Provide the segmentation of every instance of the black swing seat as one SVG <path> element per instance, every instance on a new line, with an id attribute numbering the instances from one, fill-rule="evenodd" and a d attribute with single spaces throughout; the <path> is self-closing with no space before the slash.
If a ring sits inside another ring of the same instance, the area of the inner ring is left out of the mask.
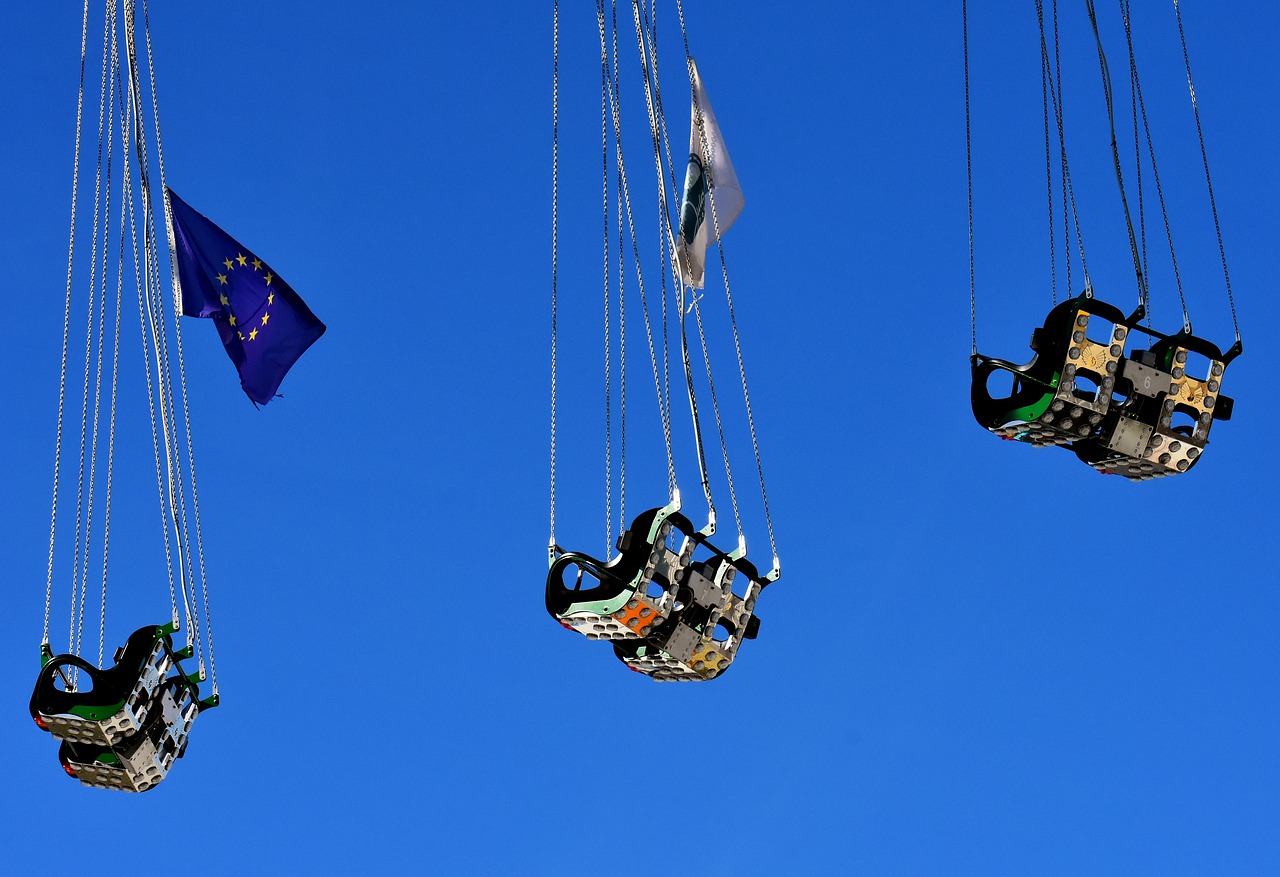
<path id="1" fill-rule="evenodd" d="M 679 512 L 677 503 L 643 512 L 617 540 L 618 555 L 606 563 L 578 552 L 561 553 L 553 559 L 547 580 L 546 605 L 549 614 L 567 628 L 591 638 L 612 641 L 616 656 L 632 669 L 660 681 L 699 681 L 719 677 L 731 664 L 743 639 L 756 638 L 760 621 L 753 613 L 758 594 L 777 575 L 761 576 L 754 564 L 741 555 L 721 552 Z M 738 575 L 746 576 L 747 586 L 742 597 L 731 590 Z M 679 548 L 673 551 L 668 541 L 679 535 Z M 565 582 L 569 570 L 575 570 L 572 584 Z"/>
<path id="2" fill-rule="evenodd" d="M 1202 456 L 1213 420 L 1230 418 L 1234 401 L 1219 392 L 1225 367 L 1242 350 L 1238 341 L 1225 355 L 1212 343 L 1184 331 L 1169 337 L 1139 325 L 1143 309 L 1129 316 L 1087 292 L 1053 308 L 1042 326 L 1033 333 L 1031 345 L 1037 354 L 1024 366 L 976 354 L 972 359 L 971 404 L 978 423 L 999 436 L 1041 447 L 1063 445 L 1096 470 L 1139 481 L 1188 471 Z M 1011 373 L 1014 388 L 1008 397 L 992 397 L 986 384 L 995 371 Z M 1184 370 L 1191 352 L 1210 360 L 1209 373 L 1203 378 L 1189 377 Z M 1150 348 L 1125 356 L 1126 342 L 1135 330 L 1157 339 Z M 1173 425 L 1174 414 L 1185 414 L 1195 425 Z"/>
<path id="3" fill-rule="evenodd" d="M 195 683 L 184 677 L 171 677 L 161 685 L 156 707 L 151 710 L 143 727 L 135 734 L 112 747 L 64 740 L 59 749 L 59 759 L 65 772 L 87 786 L 134 792 L 148 791 L 165 778 L 176 759 L 185 753 L 191 728 L 202 707 Z"/>
<path id="4" fill-rule="evenodd" d="M 1224 354 L 1215 344 L 1184 331 L 1167 337 L 1142 329 L 1157 338 L 1150 348 L 1123 360 L 1118 387 L 1125 400 L 1112 406 L 1093 441 L 1080 443 L 1073 448 L 1078 458 L 1103 473 L 1121 475 L 1137 482 L 1187 472 L 1202 458 L 1214 420 L 1230 420 L 1235 400 L 1220 393 L 1225 368 L 1241 349 L 1239 342 Z M 1194 353 L 1209 361 L 1207 375 L 1197 378 L 1186 373 L 1189 355 Z M 1174 417 L 1183 414 L 1186 420 L 1175 425 Z"/>
<path id="5" fill-rule="evenodd" d="M 1094 435 L 1108 411 L 1129 328 L 1125 315 L 1116 307 L 1093 299 L 1087 292 L 1054 307 L 1030 339 L 1035 355 L 1025 366 L 977 354 L 972 357 L 971 405 L 976 421 L 985 428 L 1003 438 L 1025 442 L 1040 447 L 1068 445 Z M 997 370 L 1011 374 L 1014 386 L 1009 396 L 993 398 L 987 385 L 989 377 Z M 1107 323 L 1104 340 L 1097 340 L 1098 327 Z"/>
<path id="6" fill-rule="evenodd" d="M 171 640 L 174 625 L 140 627 L 115 654 L 115 666 L 101 670 L 74 654 L 51 656 L 45 646 L 45 659 L 30 701 L 30 712 L 37 725 L 64 742 L 59 752 L 65 771 L 89 785 L 143 792 L 163 779 L 174 759 L 182 754 L 195 714 L 218 703 L 216 696 L 200 701 L 197 674 L 187 675 L 180 664 L 188 650 L 174 650 Z M 79 683 L 72 686 L 67 668 L 78 670 Z"/>

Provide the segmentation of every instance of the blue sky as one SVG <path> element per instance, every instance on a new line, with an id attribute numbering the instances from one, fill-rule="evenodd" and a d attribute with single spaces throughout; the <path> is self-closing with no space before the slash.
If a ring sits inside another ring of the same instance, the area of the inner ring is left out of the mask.
<path id="1" fill-rule="evenodd" d="M 1276 9 L 1272 3 L 1182 4 L 1246 352 L 1227 372 L 1236 417 L 1214 428 L 1210 453 L 1188 476 L 1139 485 L 1098 476 L 1067 454 L 998 442 L 969 415 L 968 263 L 959 10 L 862 3 L 685 4 L 689 35 L 746 194 L 746 209 L 725 242 L 784 576 L 759 602 L 762 629 L 723 678 L 701 686 L 655 685 L 552 621 L 542 607 L 548 510 L 551 12 L 549 4 L 229 3 L 151 9 L 169 185 L 270 263 L 330 327 L 262 411 L 246 400 L 211 326 L 187 320 L 184 335 L 223 706 L 199 719 L 187 755 L 157 790 L 133 797 L 84 789 L 60 773 L 53 744 L 26 717 L 42 622 L 79 37 L 79 6 L 10 4 L 0 13 L 8 136 L 0 144 L 8 340 L 1 350 L 6 472 L 0 554 L 7 595 L 0 616 L 0 739 L 8 759 L 0 858 L 15 873 L 81 858 L 144 861 L 165 845 L 190 873 L 526 872 L 984 874 L 1267 874 L 1279 869 L 1280 755 L 1276 742 L 1280 606 L 1272 557 L 1277 473 L 1263 419 L 1277 316 L 1269 258 L 1277 237 Z M 979 349 L 1018 361 L 1050 302 L 1037 30 L 1032 2 L 971 10 Z M 599 552 L 604 528 L 600 347 L 598 50 L 591 4 L 562 4 L 560 543 Z M 1170 2 L 1136 10 L 1135 36 L 1195 329 L 1226 347 L 1232 334 Z M 1097 295 L 1127 308 L 1135 296 L 1083 4 L 1064 4 L 1064 83 L 1073 172 Z M 167 614 L 144 416 L 119 446 L 107 647 Z M 667 500 L 641 334 L 633 336 L 627 516 Z M 662 2 L 665 98 L 676 152 L 685 144 L 687 109 L 674 7 Z M 768 560 L 747 435 L 730 434 L 751 553 Z M 1158 225 L 1150 231 L 1155 325 L 1178 328 L 1176 297 Z M 640 114 L 627 104 L 628 170 L 637 189 L 653 174 Z M 1114 75 L 1125 69 L 1115 6 L 1100 4 Z M 677 446 L 684 497 L 700 516 L 690 447 Z M 637 100 L 633 58 L 624 53 L 623 87 Z M 731 358 L 722 322 L 711 340 Z M 716 374 L 733 390 L 732 358 Z M 722 499 L 723 541 L 734 531 Z"/>

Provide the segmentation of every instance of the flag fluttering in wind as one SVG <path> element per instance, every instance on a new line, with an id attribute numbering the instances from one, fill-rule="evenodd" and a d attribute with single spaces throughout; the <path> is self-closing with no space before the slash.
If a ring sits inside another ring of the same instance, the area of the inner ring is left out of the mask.
<path id="1" fill-rule="evenodd" d="M 743 208 L 744 197 L 708 97 L 695 63 L 690 59 L 693 89 L 690 152 L 681 208 L 679 238 L 677 242 L 678 263 L 684 283 L 696 289 L 704 286 L 705 252 L 734 222 Z"/>
<path id="2" fill-rule="evenodd" d="M 266 404 L 275 396 L 280 383 L 293 364 L 326 329 L 297 294 L 259 258 L 167 188 L 172 218 L 170 237 L 176 250 L 183 315 L 212 319 L 228 355 L 236 367 L 245 393 L 257 404 Z"/>

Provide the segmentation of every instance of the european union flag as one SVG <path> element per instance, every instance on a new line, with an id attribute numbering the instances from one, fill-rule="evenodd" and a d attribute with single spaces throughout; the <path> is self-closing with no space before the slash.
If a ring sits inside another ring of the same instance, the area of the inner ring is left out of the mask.
<path id="1" fill-rule="evenodd" d="M 289 368 L 326 329 L 297 294 L 259 258 L 167 188 L 172 214 L 172 233 L 176 251 L 184 315 L 213 319 L 223 344 L 238 371 L 244 391 L 254 403 L 265 404 L 272 399 Z"/>

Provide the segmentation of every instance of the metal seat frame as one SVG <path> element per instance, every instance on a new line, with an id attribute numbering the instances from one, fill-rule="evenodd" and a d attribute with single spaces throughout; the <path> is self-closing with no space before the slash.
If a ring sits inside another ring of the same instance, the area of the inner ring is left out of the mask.
<path id="1" fill-rule="evenodd" d="M 1226 366 L 1241 352 L 1240 341 L 1224 354 L 1217 346 L 1187 330 L 1167 336 L 1138 323 L 1145 315 L 1142 306 L 1128 316 L 1110 304 L 1096 300 L 1089 291 L 1054 307 L 1032 336 L 1031 345 L 1036 355 L 1024 366 L 974 353 L 972 359 L 971 405 L 977 423 L 1000 437 L 1041 447 L 1060 446 L 1072 450 L 1079 459 L 1101 472 L 1140 481 L 1188 471 L 1203 455 L 1213 421 L 1230 419 L 1234 400 L 1219 393 Z M 1009 397 L 992 397 L 987 386 L 988 378 L 996 371 L 1011 373 L 1015 384 Z M 1188 376 L 1184 369 L 1191 352 L 1210 360 L 1209 373 L 1201 379 Z M 1125 355 L 1125 346 L 1134 330 L 1156 339 L 1150 348 Z M 1089 326 L 1097 318 L 1111 324 L 1107 341 L 1089 338 Z M 1180 412 L 1194 419 L 1194 427 L 1174 427 L 1173 415 Z"/>
<path id="2" fill-rule="evenodd" d="M 742 548 L 727 554 L 710 543 L 711 526 L 697 531 L 674 500 L 669 506 L 643 511 L 617 540 L 618 555 L 606 563 L 583 553 L 554 551 L 547 580 L 546 605 L 549 614 L 567 628 L 597 640 L 611 641 L 616 656 L 632 669 L 660 681 L 700 681 L 718 677 L 730 666 L 743 640 L 755 638 L 760 624 L 753 608 L 762 589 L 777 578 L 776 570 L 762 577 Z M 733 593 L 733 583 L 740 574 L 749 580 L 743 596 Z M 564 581 L 571 568 L 577 571 L 572 587 Z M 677 550 L 668 543 L 676 535 L 680 536 Z M 591 587 L 582 588 L 584 577 L 595 581 Z"/>
<path id="3" fill-rule="evenodd" d="M 174 650 L 171 639 L 177 625 L 141 627 L 116 651 L 112 668 L 99 669 L 75 654 L 52 655 L 46 644 L 42 651 L 43 664 L 30 701 L 30 712 L 37 725 L 62 742 L 58 755 L 65 771 L 86 785 L 130 791 L 144 791 L 157 785 L 185 750 L 190 729 L 198 713 L 219 703 L 217 695 L 201 700 L 199 694 L 200 673 L 185 674 L 180 661 L 191 657 L 190 648 Z M 66 668 L 73 668 L 88 677 L 90 685 L 82 689 L 74 685 Z"/>

